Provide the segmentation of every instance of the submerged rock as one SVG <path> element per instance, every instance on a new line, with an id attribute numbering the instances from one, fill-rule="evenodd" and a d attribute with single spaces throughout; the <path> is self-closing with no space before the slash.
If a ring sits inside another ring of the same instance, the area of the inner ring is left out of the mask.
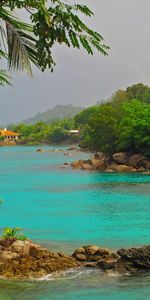
<path id="1" fill-rule="evenodd" d="M 66 150 L 71 151 L 80 151 L 80 149 L 76 147 L 70 147 Z"/>
<path id="2" fill-rule="evenodd" d="M 41 148 L 34 150 L 37 152 L 45 152 L 45 150 Z"/>

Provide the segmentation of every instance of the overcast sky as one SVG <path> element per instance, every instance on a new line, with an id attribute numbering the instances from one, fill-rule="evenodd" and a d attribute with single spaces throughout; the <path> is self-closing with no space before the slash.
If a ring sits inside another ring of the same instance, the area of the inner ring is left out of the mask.
<path id="1" fill-rule="evenodd" d="M 25 75 L 20 73 L 14 76 L 13 87 L 0 87 L 0 124 L 4 124 L 19 121 L 53 107 L 57 104 L 66 104 L 71 103 L 75 105 L 87 106 L 94 104 L 101 99 L 110 97 L 114 91 L 121 88 L 125 88 L 133 83 L 140 82 L 150 85 L 150 0 L 95 0 L 79 1 L 81 3 L 85 2 L 95 11 L 95 18 L 88 23 L 102 34 L 111 49 L 108 57 L 97 54 L 93 57 L 87 55 L 84 51 L 72 50 L 60 46 L 56 48 L 54 54 L 57 65 L 53 73 L 47 72 L 42 74 L 34 68 L 34 77 L 32 79 Z"/>

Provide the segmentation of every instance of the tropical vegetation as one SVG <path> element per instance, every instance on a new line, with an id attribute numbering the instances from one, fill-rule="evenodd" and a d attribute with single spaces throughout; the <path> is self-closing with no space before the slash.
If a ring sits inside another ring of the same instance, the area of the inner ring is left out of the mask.
<path id="1" fill-rule="evenodd" d="M 133 153 L 137 153 L 139 152 L 149 157 L 150 157 L 150 88 L 140 83 L 127 88 L 126 91 L 117 91 L 113 96 L 107 103 L 90 107 L 88 109 L 84 110 L 75 117 L 75 126 L 80 128 L 80 139 L 81 137 L 80 146 L 94 150 L 103 151 L 109 154 L 111 154 L 117 151 L 127 151 Z"/>
<path id="2" fill-rule="evenodd" d="M 74 119 L 66 119 L 62 120 L 58 120 L 51 123 L 45 123 L 41 121 L 36 123 L 37 124 L 30 125 L 20 124 L 14 127 L 10 127 L 15 131 L 17 131 L 20 135 L 21 136 L 20 143 L 32 145 L 36 144 L 45 143 L 57 143 L 61 142 L 70 141 L 74 142 L 78 140 L 75 139 L 77 138 L 70 135 L 70 130 L 74 128 Z"/>
<path id="3" fill-rule="evenodd" d="M 13 238 L 17 240 L 21 240 L 23 241 L 27 239 L 24 235 L 20 232 L 21 228 L 13 227 L 15 228 L 6 227 L 8 228 L 5 228 L 3 232 L 3 236 L 2 237 L 6 239 L 11 238 Z"/>

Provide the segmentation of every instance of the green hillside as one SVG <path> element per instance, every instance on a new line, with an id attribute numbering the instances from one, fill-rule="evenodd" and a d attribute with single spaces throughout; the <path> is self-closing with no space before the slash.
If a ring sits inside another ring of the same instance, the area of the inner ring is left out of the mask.
<path id="1" fill-rule="evenodd" d="M 58 105 L 51 109 L 47 110 L 47 111 L 42 113 L 38 113 L 38 114 L 32 117 L 22 121 L 22 123 L 27 124 L 34 124 L 40 121 L 47 122 L 45 123 L 50 123 L 56 120 L 60 120 L 66 118 L 71 118 L 73 117 L 80 112 L 83 108 L 81 107 L 74 106 L 70 104 L 66 105 Z"/>

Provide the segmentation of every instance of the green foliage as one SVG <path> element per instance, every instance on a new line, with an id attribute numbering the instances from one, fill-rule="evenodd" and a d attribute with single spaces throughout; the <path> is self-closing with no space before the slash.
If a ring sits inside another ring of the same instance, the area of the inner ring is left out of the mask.
<path id="1" fill-rule="evenodd" d="M 9 85 L 10 85 L 10 81 L 11 77 L 7 74 L 5 70 L 0 70 L 0 86 Z"/>
<path id="2" fill-rule="evenodd" d="M 40 67 L 43 72 L 48 67 L 52 72 L 55 65 L 55 63 L 52 52 L 55 44 L 64 44 L 68 47 L 71 46 L 78 49 L 82 46 L 88 54 L 93 54 L 94 49 L 106 56 L 109 48 L 104 44 L 102 35 L 88 27 L 79 16 L 82 15 L 87 17 L 91 17 L 95 14 L 85 5 L 77 4 L 69 4 L 64 1 L 58 0 L 52 0 L 48 1 L 44 0 L 35 0 L 18 1 L 7 0 L 0 2 L 0 17 L 1 25 L 0 29 L 1 35 L 1 56 L 7 60 L 9 69 L 21 70 L 25 70 L 31 74 L 31 62 Z M 30 18 L 31 25 L 21 21 L 14 16 L 14 12 L 16 9 L 20 10 L 25 9 L 27 12 Z M 2 73 L 0 83 L 8 83 L 6 75 Z"/>
<path id="3" fill-rule="evenodd" d="M 9 11 L 9 6 L 5 5 L 0 5 L 0 19 L 2 24 L 0 28 L 1 38 L 0 42 L 1 42 L 0 58 L 6 59 L 8 63 L 8 68 L 11 70 L 26 70 L 30 74 L 32 74 L 31 67 L 31 62 L 38 66 L 37 57 L 36 59 L 37 53 L 35 46 L 35 39 L 31 34 L 33 30 L 31 25 L 26 24 L 18 19 Z M 1 70 L 1 82 L 4 82 L 5 79 L 7 79 L 7 83 L 9 83 L 8 79 L 11 79 Z"/>
<path id="4" fill-rule="evenodd" d="M 149 97 L 147 92 L 149 88 L 143 85 L 139 84 L 132 87 L 130 87 L 125 91 L 118 90 L 109 101 L 109 103 L 97 106 L 94 106 L 87 109 L 78 114 L 75 118 L 75 126 L 78 126 L 80 129 L 80 146 L 88 148 L 92 150 L 104 151 L 106 153 L 111 154 L 117 151 L 126 151 L 132 153 L 141 153 L 150 158 L 150 105 L 148 101 Z M 129 99 L 133 93 L 138 99 L 140 94 L 142 99 L 142 100 L 133 99 Z M 141 92 L 139 91 L 142 86 Z M 130 90 L 130 96 L 128 95 Z"/>
<path id="5" fill-rule="evenodd" d="M 68 131 L 60 127 L 57 127 L 59 128 L 55 128 L 52 132 L 51 131 L 48 137 L 49 141 L 54 142 L 52 143 L 57 143 L 67 140 L 69 137 Z"/>
<path id="6" fill-rule="evenodd" d="M 69 133 L 69 129 L 70 130 L 74 128 L 74 120 L 72 119 L 63 119 L 65 120 L 56 121 L 50 124 L 42 122 L 38 122 L 34 125 L 30 125 L 20 124 L 15 127 L 12 127 L 12 129 L 20 134 L 22 138 L 20 142 L 31 145 L 38 144 L 45 142 L 50 143 L 57 143 L 62 142 L 67 140 L 71 142 L 72 138 Z"/>
<path id="7" fill-rule="evenodd" d="M 23 233 L 17 233 L 20 232 L 21 228 L 13 228 L 7 227 L 9 228 L 5 228 L 3 234 L 3 238 L 14 238 L 18 240 L 22 240 L 23 241 L 27 239 L 24 235 L 21 234 Z"/>
<path id="8" fill-rule="evenodd" d="M 5 137 L 0 135 L 0 141 L 4 141 L 5 138 L 3 138 Z"/>
<path id="9" fill-rule="evenodd" d="M 124 150 L 135 153 L 139 152 L 146 155 L 146 156 L 150 157 L 150 105 L 149 105 L 138 100 L 131 100 L 133 101 L 129 103 L 125 103 L 123 107 L 124 111 L 124 118 L 121 120 L 120 125 L 119 132 L 120 130 L 119 137 L 119 138 L 117 142 L 117 150 Z"/>
<path id="10" fill-rule="evenodd" d="M 95 106 L 81 112 L 77 117 L 76 115 L 76 124 L 80 124 L 80 129 L 82 137 L 81 140 L 80 145 L 84 147 L 87 147 L 93 150 L 97 150 L 102 151 L 109 153 L 113 153 L 115 146 L 115 141 L 117 137 L 118 132 L 117 123 L 118 125 L 117 111 L 112 105 L 108 104 L 104 105 L 98 106 Z M 82 122 L 82 113 L 83 115 L 83 125 Z M 85 118 L 86 115 L 86 120 Z"/>
<path id="11" fill-rule="evenodd" d="M 132 86 L 127 88 L 126 90 L 126 94 L 129 100 L 130 98 L 130 100 L 135 99 L 140 100 L 150 104 L 150 87 L 147 86 L 142 84 L 143 83 L 140 83 L 136 84 Z"/>

